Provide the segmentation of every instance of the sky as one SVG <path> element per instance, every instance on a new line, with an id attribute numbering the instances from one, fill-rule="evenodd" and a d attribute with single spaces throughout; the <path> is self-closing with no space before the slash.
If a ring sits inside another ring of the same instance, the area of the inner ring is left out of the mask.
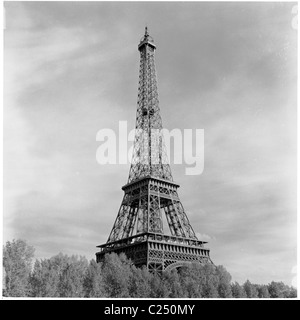
<path id="1" fill-rule="evenodd" d="M 254 283 L 269 283 L 274 280 L 296 285 L 295 276 L 297 243 L 296 178 L 297 34 L 292 22 L 295 3 L 181 2 L 102 2 L 4 2 L 5 12 L 4 53 L 4 101 L 3 168 L 4 190 L 3 233 L 4 241 L 21 238 L 36 248 L 35 258 L 48 258 L 59 253 L 84 255 L 89 259 L 95 258 L 96 246 L 106 242 L 116 217 L 123 195 L 121 188 L 127 182 L 130 164 L 100 165 L 96 160 L 96 151 L 100 144 L 96 139 L 97 132 L 105 127 L 118 131 L 118 122 L 127 120 L 129 130 L 135 126 L 139 63 L 138 45 L 146 24 L 156 44 L 156 63 L 161 114 L 164 127 L 168 129 L 204 129 L 204 172 L 200 175 L 185 175 L 185 165 L 171 164 L 173 179 L 180 185 L 179 196 L 191 223 L 200 240 L 208 241 L 211 258 L 215 264 L 225 266 L 234 280 L 242 283 L 248 279 Z"/>

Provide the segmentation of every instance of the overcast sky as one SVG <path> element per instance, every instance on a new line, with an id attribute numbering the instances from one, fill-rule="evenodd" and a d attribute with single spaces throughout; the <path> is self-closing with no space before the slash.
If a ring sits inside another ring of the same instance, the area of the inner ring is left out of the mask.
<path id="1" fill-rule="evenodd" d="M 179 195 L 195 231 L 208 243 L 214 263 L 224 265 L 236 281 L 243 282 L 247 279 L 255 283 L 267 283 L 273 280 L 292 284 L 296 259 L 296 102 L 297 31 L 292 27 L 292 3 L 181 3 L 5 2 L 6 25 L 4 39 L 4 241 L 22 237 L 36 248 L 36 258 L 48 258 L 60 252 L 83 255 L 90 259 L 95 258 L 96 246 L 106 242 L 117 214 L 123 195 L 121 188 L 127 181 L 130 165 L 99 165 L 96 161 L 96 151 L 100 143 L 96 141 L 96 133 L 103 128 L 117 129 L 119 120 L 128 120 L 128 128 L 132 129 L 135 124 L 139 63 L 137 46 L 147 24 L 157 46 L 156 57 L 160 105 L 164 127 L 170 130 L 174 128 L 205 129 L 205 161 L 203 174 L 196 176 L 185 176 L 185 166 L 171 164 L 174 180 L 180 184 Z"/>

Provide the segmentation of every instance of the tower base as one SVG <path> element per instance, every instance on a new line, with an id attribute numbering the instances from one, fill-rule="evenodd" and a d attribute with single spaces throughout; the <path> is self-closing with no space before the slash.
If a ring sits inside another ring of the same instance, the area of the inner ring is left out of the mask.
<path id="1" fill-rule="evenodd" d="M 103 261 L 105 254 L 114 252 L 118 254 L 125 253 L 127 258 L 131 259 L 135 266 L 140 267 L 145 266 L 151 272 L 159 272 L 180 267 L 192 262 L 207 263 L 212 263 L 209 254 L 209 249 L 204 247 L 205 242 L 197 240 L 153 233 L 145 233 L 97 246 L 101 250 L 96 253 L 96 261 L 99 262 Z"/>

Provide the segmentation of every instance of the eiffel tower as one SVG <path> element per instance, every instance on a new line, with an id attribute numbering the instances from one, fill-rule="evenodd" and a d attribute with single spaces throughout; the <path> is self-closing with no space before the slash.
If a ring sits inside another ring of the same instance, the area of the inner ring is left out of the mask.
<path id="1" fill-rule="evenodd" d="M 140 64 L 136 126 L 136 130 L 133 151 L 133 155 L 127 184 L 123 186 L 124 196 L 116 219 L 106 244 L 97 246 L 101 250 L 95 254 L 97 262 L 103 261 L 105 254 L 113 252 L 118 253 L 124 252 L 133 262 L 138 267 L 146 266 L 149 271 L 158 272 L 180 267 L 190 262 L 212 263 L 209 254 L 210 250 L 204 247 L 206 242 L 198 240 L 181 203 L 177 191 L 179 185 L 173 182 L 170 166 L 168 160 L 162 133 L 162 122 L 160 114 L 154 56 L 156 46 L 146 27 L 145 32 L 138 46 L 140 54 Z M 164 219 L 169 228 L 169 235 L 164 232 L 163 225 Z"/>

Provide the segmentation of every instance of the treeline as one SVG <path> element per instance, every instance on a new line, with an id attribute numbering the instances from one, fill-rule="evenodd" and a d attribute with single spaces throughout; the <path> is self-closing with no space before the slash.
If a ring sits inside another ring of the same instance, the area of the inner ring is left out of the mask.
<path id="1" fill-rule="evenodd" d="M 124 254 L 119 256 L 113 253 L 106 255 L 103 263 L 97 263 L 93 260 L 89 261 L 84 257 L 72 256 L 70 257 L 61 253 L 48 259 L 36 260 L 33 265 L 34 253 L 34 248 L 22 240 L 15 240 L 7 242 L 3 251 L 3 296 L 16 297 L 71 297 L 94 298 L 98 297 L 129 298 L 297 298 L 297 292 L 295 288 L 288 286 L 281 282 L 272 282 L 267 285 L 252 284 L 248 279 L 242 286 L 238 282 L 231 283 L 231 274 L 222 266 L 193 264 L 158 275 L 149 273 L 146 269 L 136 268 Z"/>

